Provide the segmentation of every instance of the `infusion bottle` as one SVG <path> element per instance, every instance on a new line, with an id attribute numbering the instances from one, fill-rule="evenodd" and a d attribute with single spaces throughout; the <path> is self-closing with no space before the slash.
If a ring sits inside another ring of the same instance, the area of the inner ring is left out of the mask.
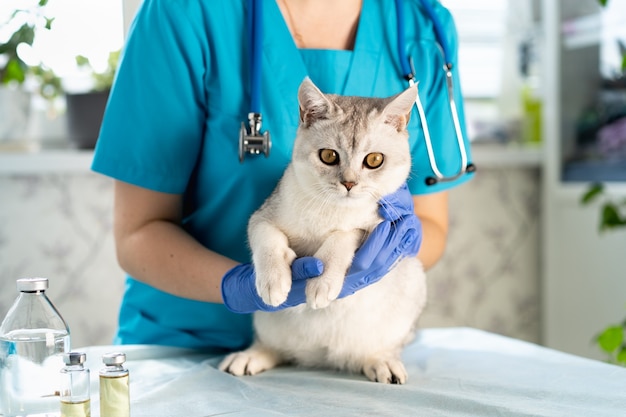
<path id="1" fill-rule="evenodd" d="M 130 417 L 129 373 L 123 365 L 127 359 L 125 353 L 109 353 L 102 356 L 102 359 L 105 366 L 101 369 L 99 378 L 100 386 L 100 417 Z"/>
<path id="2" fill-rule="evenodd" d="M 60 381 L 60 370 L 63 366 L 62 355 L 70 350 L 70 333 L 66 323 L 46 295 L 49 283 L 47 278 L 26 278 L 17 280 L 18 296 L 0 325 L 0 416 L 59 416 L 59 402 L 58 393 Z"/>
<path id="3" fill-rule="evenodd" d="M 65 353 L 63 359 L 66 366 L 61 371 L 60 403 L 61 417 L 91 417 L 90 398 L 90 371 L 84 367 L 87 354 L 78 352 Z"/>

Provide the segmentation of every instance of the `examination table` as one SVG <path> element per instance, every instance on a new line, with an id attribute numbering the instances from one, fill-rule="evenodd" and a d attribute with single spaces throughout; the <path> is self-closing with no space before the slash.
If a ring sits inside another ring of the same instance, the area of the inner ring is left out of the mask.
<path id="1" fill-rule="evenodd" d="M 316 370 L 282 367 L 270 370 L 255 376 L 236 377 L 216 369 L 222 357 L 177 348 L 133 345 L 123 346 L 96 346 L 80 349 L 87 353 L 87 365 L 91 370 L 92 396 L 92 416 L 99 416 L 98 377 L 101 354 L 113 351 L 126 352 L 130 374 L 131 416 L 135 417 L 266 416 L 448 416 L 502 416 L 615 417 L 626 416 L 626 368 L 567 354 L 529 343 L 469 328 L 421 329 L 413 343 L 406 347 L 403 357 L 410 378 L 406 385 L 387 385 L 371 382 L 361 375 L 353 375 L 327 370 Z"/>

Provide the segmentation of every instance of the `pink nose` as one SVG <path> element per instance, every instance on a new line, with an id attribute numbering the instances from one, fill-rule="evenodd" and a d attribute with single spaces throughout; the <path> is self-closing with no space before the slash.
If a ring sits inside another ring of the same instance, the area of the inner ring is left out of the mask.
<path id="1" fill-rule="evenodd" d="M 344 181 L 346 182 L 342 182 L 342 183 L 349 192 L 356 184 L 355 182 Z"/>

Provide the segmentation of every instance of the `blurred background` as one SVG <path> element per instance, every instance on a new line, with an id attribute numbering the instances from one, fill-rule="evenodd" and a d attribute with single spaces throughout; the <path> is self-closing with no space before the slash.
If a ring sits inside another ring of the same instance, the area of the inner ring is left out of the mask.
<path id="1" fill-rule="evenodd" d="M 429 274 L 429 305 L 421 321 L 422 327 L 469 326 L 533 342 L 583 356 L 605 359 L 609 353 L 596 338 L 606 329 L 620 329 L 626 324 L 626 220 L 621 213 L 626 196 L 626 0 L 442 0 L 455 17 L 460 39 L 459 64 L 474 163 L 479 167 L 474 181 L 451 191 L 450 238 L 445 258 Z M 2 0 L 0 11 L 0 74 L 4 83 L 0 87 L 0 316 L 4 316 L 16 295 L 15 279 L 41 275 L 50 278 L 49 295 L 70 325 L 73 347 L 111 343 L 125 276 L 116 263 L 112 234 L 112 181 L 89 171 L 102 112 L 126 30 L 140 0 Z M 623 333 L 616 347 L 621 352 Z"/>

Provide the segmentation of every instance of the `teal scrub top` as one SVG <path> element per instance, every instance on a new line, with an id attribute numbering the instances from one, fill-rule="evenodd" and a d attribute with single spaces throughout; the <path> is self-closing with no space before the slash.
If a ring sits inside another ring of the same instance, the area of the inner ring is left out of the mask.
<path id="1" fill-rule="evenodd" d="M 184 229 L 209 249 L 241 262 L 250 262 L 246 233 L 248 218 L 270 194 L 288 164 L 299 119 L 297 89 L 307 74 L 324 92 L 348 95 L 387 97 L 403 91 L 408 85 L 401 72 L 397 46 L 397 22 L 393 0 L 364 0 L 353 51 L 298 50 L 274 0 L 263 0 L 262 90 L 261 101 L 263 128 L 271 133 L 272 147 L 268 159 L 262 155 L 247 156 L 242 164 L 238 157 L 239 130 L 249 111 L 250 75 L 248 61 L 245 0 L 144 0 L 132 24 L 106 110 L 92 166 L 93 170 L 116 179 L 159 192 L 184 194 Z M 251 316 L 231 313 L 223 305 L 189 300 L 171 295 L 128 277 L 120 311 L 116 343 L 147 343 L 225 351 L 244 348 L 252 341 Z M 461 164 L 448 104 L 442 57 L 431 23 L 416 0 L 405 0 L 404 24 L 407 53 L 413 58 L 420 96 L 425 107 L 439 169 L 446 175 L 456 174 Z M 467 175 L 453 182 L 425 186 L 424 179 L 432 174 L 417 115 L 415 110 L 409 125 L 413 166 L 408 185 L 414 195 L 436 192 L 455 186 L 471 177 Z M 457 41 L 454 23 L 448 11 L 437 2 L 432 2 L 456 57 Z M 461 91 L 456 89 L 462 128 L 465 132 Z"/>

